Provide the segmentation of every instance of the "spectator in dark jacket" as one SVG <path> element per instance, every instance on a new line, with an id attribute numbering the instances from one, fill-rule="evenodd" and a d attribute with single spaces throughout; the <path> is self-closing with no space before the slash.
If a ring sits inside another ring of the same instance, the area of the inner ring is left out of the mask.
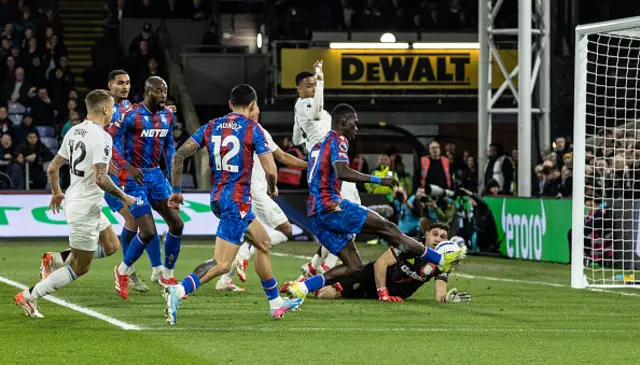
<path id="1" fill-rule="evenodd" d="M 560 176 L 560 172 L 558 171 L 557 167 L 544 166 L 542 172 L 545 177 L 545 182 L 543 187 L 542 196 L 545 197 L 557 197 L 562 180 Z"/>
<path id="2" fill-rule="evenodd" d="M 18 153 L 18 160 L 25 164 L 29 163 L 29 167 L 30 188 L 37 189 L 44 189 L 47 182 L 47 178 L 45 173 L 43 163 L 53 160 L 53 154 L 39 139 L 37 133 L 32 132 L 27 135 L 27 140 L 20 146 Z"/>
<path id="3" fill-rule="evenodd" d="M 46 88 L 42 87 L 37 90 L 37 95 L 32 98 L 31 101 L 32 112 L 34 119 L 34 124 L 38 126 L 46 126 L 55 127 L 55 115 L 56 111 L 51 99 Z"/>
<path id="4" fill-rule="evenodd" d="M 502 145 L 495 143 L 491 143 L 489 151 L 489 160 L 485 172 L 484 181 L 496 180 L 500 186 L 500 195 L 512 195 L 512 186 L 514 174 L 513 165 L 511 160 L 505 153 L 504 147 Z"/>
<path id="5" fill-rule="evenodd" d="M 15 102 L 20 104 L 25 105 L 28 100 L 29 85 L 25 79 L 25 73 L 23 67 L 18 67 L 15 71 L 15 78 L 5 83 L 2 88 L 1 96 L 3 101 Z"/>
<path id="6" fill-rule="evenodd" d="M 15 127 L 14 132 L 14 137 L 13 139 L 15 144 L 19 146 L 22 142 L 26 141 L 26 138 L 29 133 L 33 132 L 37 134 L 37 129 L 33 125 L 33 118 L 30 113 L 23 116 L 21 124 Z"/>
<path id="7" fill-rule="evenodd" d="M 24 176 L 21 165 L 17 160 L 17 147 L 10 135 L 6 134 L 0 137 L 0 172 L 5 173 L 11 181 L 11 187 L 17 189 L 24 189 Z"/>

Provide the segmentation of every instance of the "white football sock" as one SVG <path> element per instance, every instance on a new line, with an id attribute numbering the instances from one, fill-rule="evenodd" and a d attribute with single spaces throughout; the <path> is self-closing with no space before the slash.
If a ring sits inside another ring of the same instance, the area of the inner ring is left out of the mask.
<path id="1" fill-rule="evenodd" d="M 167 280 L 173 277 L 174 277 L 174 269 L 169 269 L 163 266 L 163 270 L 162 275 L 165 280 Z"/>
<path id="2" fill-rule="evenodd" d="M 118 267 L 118 271 L 119 275 L 129 275 L 129 273 L 134 271 L 132 267 L 127 266 L 124 262 L 121 262 L 119 266 Z"/>
<path id="3" fill-rule="evenodd" d="M 281 232 L 276 230 L 273 230 L 267 233 L 271 241 L 271 247 L 275 247 L 277 245 L 287 241 L 289 239 L 288 238 L 285 234 Z"/>
<path id="4" fill-rule="evenodd" d="M 250 259 L 253 252 L 252 248 L 253 248 L 249 243 L 245 242 L 241 245 L 236 258 L 242 260 L 248 260 Z"/>
<path id="5" fill-rule="evenodd" d="M 50 256 L 52 256 L 54 267 L 61 267 L 69 263 L 70 262 L 71 254 L 69 253 L 64 261 L 62 259 L 62 254 L 60 253 L 54 253 Z"/>
<path id="6" fill-rule="evenodd" d="M 319 267 L 321 265 L 322 261 L 322 257 L 316 253 L 312 258 L 310 263 L 313 268 Z"/>
<path id="7" fill-rule="evenodd" d="M 45 279 L 36 284 L 31 290 L 26 290 L 25 295 L 28 299 L 33 300 L 50 294 L 74 281 L 78 277 L 73 271 L 70 266 L 67 265 L 55 271 Z"/>
<path id="8" fill-rule="evenodd" d="M 269 303 L 270 309 L 277 309 L 281 307 L 283 305 L 284 301 L 282 297 L 278 296 L 278 297 L 268 301 Z"/>
<path id="9" fill-rule="evenodd" d="M 321 252 L 321 257 L 323 260 L 328 256 L 332 254 L 323 246 L 322 245 Z"/>
<path id="10" fill-rule="evenodd" d="M 185 296 L 186 292 L 184 287 L 180 282 L 177 286 L 177 291 L 176 293 L 179 298 L 181 298 Z"/>
<path id="11" fill-rule="evenodd" d="M 338 259 L 338 258 L 336 255 L 330 254 L 325 258 L 324 263 L 329 269 L 330 269 L 336 266 Z"/>

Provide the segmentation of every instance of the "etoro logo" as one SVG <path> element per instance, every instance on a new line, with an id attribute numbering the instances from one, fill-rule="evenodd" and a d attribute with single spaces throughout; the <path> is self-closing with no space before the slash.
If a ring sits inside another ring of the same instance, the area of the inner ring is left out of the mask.
<path id="1" fill-rule="evenodd" d="M 543 238 L 547 229 L 546 214 L 543 200 L 540 200 L 540 212 L 536 214 L 511 211 L 508 206 L 507 199 L 503 199 L 501 219 L 502 227 L 506 235 L 505 240 L 508 257 L 541 261 L 543 250 Z"/>

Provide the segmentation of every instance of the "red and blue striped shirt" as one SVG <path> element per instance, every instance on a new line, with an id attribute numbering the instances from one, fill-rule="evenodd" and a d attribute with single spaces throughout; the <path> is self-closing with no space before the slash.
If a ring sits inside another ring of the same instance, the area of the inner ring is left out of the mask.
<path id="1" fill-rule="evenodd" d="M 210 121 L 198 129 L 190 138 L 201 148 L 207 148 L 212 174 L 212 182 L 211 201 L 222 199 L 229 199 L 233 201 L 246 203 L 251 201 L 250 187 L 253 164 L 253 156 L 254 152 L 259 156 L 266 153 L 271 153 L 267 143 L 263 129 L 259 124 L 238 113 L 232 113 Z"/>
<path id="2" fill-rule="evenodd" d="M 122 118 L 112 123 L 108 131 L 114 140 L 113 159 L 121 168 L 129 164 L 140 169 L 158 168 L 160 163 L 160 156 L 164 155 L 166 166 L 170 174 L 172 159 L 175 152 L 172 129 L 175 118 L 174 114 L 167 107 L 152 114 L 142 102 L 134 105 Z"/>
<path id="3" fill-rule="evenodd" d="M 307 174 L 309 189 L 309 197 L 307 200 L 307 213 L 309 217 L 313 216 L 327 210 L 332 210 L 337 206 L 342 198 L 340 193 L 342 181 L 338 180 L 333 164 L 337 162 L 342 162 L 349 163 L 348 153 L 349 147 L 348 140 L 343 136 L 338 135 L 334 130 L 330 130 L 324 140 L 316 144 L 312 149 L 308 157 L 309 168 Z"/>

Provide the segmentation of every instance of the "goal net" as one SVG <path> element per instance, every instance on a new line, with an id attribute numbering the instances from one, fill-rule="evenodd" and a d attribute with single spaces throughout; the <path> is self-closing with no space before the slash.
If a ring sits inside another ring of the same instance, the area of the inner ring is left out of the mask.
<path id="1" fill-rule="evenodd" d="M 640 44 L 640 17 L 579 26 L 576 30 L 574 117 L 574 173 L 572 230 L 571 285 L 576 288 L 595 287 L 619 287 L 640 286 Z"/>

